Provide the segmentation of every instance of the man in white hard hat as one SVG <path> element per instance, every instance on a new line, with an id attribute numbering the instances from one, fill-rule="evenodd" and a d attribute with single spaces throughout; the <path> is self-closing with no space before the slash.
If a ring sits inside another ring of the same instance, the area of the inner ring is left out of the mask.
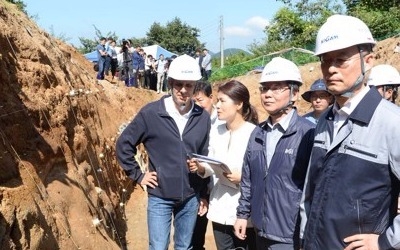
<path id="1" fill-rule="evenodd" d="M 147 218 L 149 237 L 149 250 L 168 249 L 172 216 L 174 220 L 174 249 L 189 249 L 198 212 L 203 215 L 207 210 L 199 200 L 199 196 L 207 195 L 207 182 L 196 174 L 190 172 L 187 163 L 187 155 L 194 153 L 204 155 L 208 154 L 209 133 L 211 121 L 208 113 L 192 101 L 193 90 L 197 80 L 201 78 L 200 70 L 195 59 L 186 55 L 182 55 L 176 58 L 170 65 L 168 82 L 172 94 L 144 106 L 118 138 L 116 146 L 117 157 L 120 164 L 129 178 L 142 185 L 147 186 L 148 198 Z M 138 163 L 135 159 L 139 143 L 144 143 L 149 159 L 149 165 L 147 172 L 142 172 Z"/>
<path id="2" fill-rule="evenodd" d="M 316 41 L 316 55 L 320 57 L 322 74 L 329 92 L 335 96 L 335 103 L 319 120 L 315 133 L 315 138 L 301 206 L 302 214 L 302 227 L 304 243 L 304 249 L 310 250 L 331 249 L 400 249 L 400 216 L 396 214 L 399 189 L 400 165 L 400 135 L 398 128 L 400 121 L 400 109 L 395 105 L 383 99 L 377 90 L 367 85 L 368 71 L 373 67 L 374 59 L 372 52 L 375 42 L 369 29 L 364 22 L 357 18 L 343 15 L 332 15 L 319 29 Z"/>
<path id="3" fill-rule="evenodd" d="M 394 103 L 398 95 L 398 87 L 400 84 L 400 74 L 398 70 L 392 66 L 387 64 L 378 65 L 373 67 L 369 75 L 368 81 L 368 85 L 376 87 L 378 91 L 382 96 L 385 99 Z"/>
<path id="4" fill-rule="evenodd" d="M 254 130 L 249 140 L 242 170 L 242 176 L 240 186 L 241 194 L 237 211 L 237 219 L 234 227 L 236 236 L 240 239 L 245 239 L 247 222 L 250 217 L 256 232 L 256 241 L 257 249 L 275 249 L 286 250 L 299 248 L 299 205 L 313 140 L 314 124 L 299 115 L 293 105 L 298 98 L 299 91 L 302 81 L 299 69 L 294 63 L 281 57 L 273 58 L 264 68 L 260 80 L 260 95 L 263 108 L 268 112 L 269 118 Z"/>

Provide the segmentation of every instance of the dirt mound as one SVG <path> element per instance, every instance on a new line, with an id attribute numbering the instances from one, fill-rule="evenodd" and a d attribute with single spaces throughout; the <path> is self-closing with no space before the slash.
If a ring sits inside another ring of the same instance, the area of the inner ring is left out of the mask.
<path id="1" fill-rule="evenodd" d="M 115 160 L 115 141 L 122 126 L 131 120 L 143 105 L 160 97 L 153 91 L 125 87 L 121 84 L 111 84 L 106 81 L 96 82 L 92 66 L 77 50 L 52 37 L 10 4 L 0 0 L 0 92 L 2 97 L 0 101 L 0 227 L 0 249 L 146 249 L 146 201 L 144 192 L 127 179 Z M 392 51 L 396 43 L 395 39 L 387 39 L 377 47 L 380 62 L 394 63 L 399 68 L 399 55 L 393 55 Z M 259 103 L 258 90 L 259 75 L 249 75 L 236 78 L 248 86 L 252 95 L 252 102 L 259 110 L 262 120 L 266 117 Z M 319 76 L 318 64 L 301 67 L 306 84 L 304 90 Z M 302 114 L 310 107 L 300 99 L 298 106 Z"/>
<path id="2" fill-rule="evenodd" d="M 15 9 L 13 5 L 0 0 L 0 72 L 0 94 L 0 133 L 1 137 L 0 154 L 0 249 L 114 249 L 125 248 L 127 227 L 123 206 L 129 198 L 134 188 L 115 161 L 114 143 L 121 125 L 129 121 L 143 105 L 157 98 L 157 94 L 151 91 L 136 89 L 130 89 L 104 81 L 98 85 L 94 79 L 95 74 L 92 70 L 92 65 L 75 49 L 55 39 L 40 29 L 23 14 Z"/>
<path id="3" fill-rule="evenodd" d="M 374 49 L 375 57 L 375 65 L 382 64 L 389 64 L 395 67 L 400 71 L 400 53 L 394 53 L 394 49 L 397 43 L 400 42 L 400 37 L 395 37 L 393 38 L 389 38 L 382 41 L 378 42 Z M 259 98 L 258 83 L 260 76 L 259 74 L 251 74 L 243 76 L 238 77 L 234 78 L 245 84 L 248 88 L 250 92 L 251 96 L 251 103 L 256 107 L 259 114 L 260 120 L 264 120 L 267 116 L 262 107 Z M 300 89 L 300 94 L 308 90 L 310 86 L 313 82 L 319 78 L 322 78 L 322 74 L 320 68 L 320 63 L 312 63 L 299 67 L 300 69 L 304 85 Z M 300 95 L 300 99 L 296 102 L 296 106 L 300 115 L 312 110 L 310 104 L 303 100 Z M 398 98 L 396 103 L 400 103 L 400 99 Z"/>

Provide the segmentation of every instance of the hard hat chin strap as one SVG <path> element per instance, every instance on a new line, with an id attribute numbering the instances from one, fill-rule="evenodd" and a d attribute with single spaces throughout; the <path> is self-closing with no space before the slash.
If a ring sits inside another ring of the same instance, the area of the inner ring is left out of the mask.
<path id="1" fill-rule="evenodd" d="M 279 114 L 286 114 L 288 113 L 288 109 L 293 107 L 294 102 L 292 101 L 293 93 L 293 86 L 294 85 L 290 84 L 290 89 L 289 100 L 287 104 L 283 107 L 276 111 L 276 112 L 268 114 L 271 116 L 275 116 Z"/>
<path id="2" fill-rule="evenodd" d="M 340 95 L 340 96 L 350 98 L 354 96 L 354 90 L 359 88 L 363 82 L 365 78 L 365 73 L 362 73 L 357 79 L 351 88 L 350 88 L 345 92 L 341 94 Z"/>
<path id="3" fill-rule="evenodd" d="M 359 49 L 360 60 L 361 66 L 361 73 L 352 86 L 344 92 L 340 94 L 339 95 L 343 97 L 350 98 L 354 96 L 354 92 L 353 91 L 360 88 L 363 83 L 365 79 L 365 66 L 362 53 L 364 51 L 361 49 Z"/>

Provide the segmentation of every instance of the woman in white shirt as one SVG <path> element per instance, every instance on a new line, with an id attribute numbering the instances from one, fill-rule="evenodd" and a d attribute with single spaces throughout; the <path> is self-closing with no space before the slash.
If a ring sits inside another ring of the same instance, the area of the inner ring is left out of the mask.
<path id="1" fill-rule="evenodd" d="M 211 191 L 210 198 L 209 210 L 207 215 L 208 219 L 212 221 L 214 237 L 218 250 L 233 249 L 241 247 L 244 249 L 255 249 L 255 234 L 253 230 L 248 230 L 247 238 L 243 241 L 237 238 L 234 234 L 233 226 L 236 219 L 236 210 L 240 194 L 239 185 L 241 177 L 241 172 L 244 155 L 250 135 L 258 122 L 258 117 L 255 109 L 250 103 L 250 95 L 248 90 L 243 84 L 236 80 L 232 80 L 220 86 L 217 93 L 218 99 L 216 106 L 219 121 L 220 119 L 227 122 L 217 126 L 213 126 L 210 132 L 209 157 L 225 163 L 231 171 L 231 174 L 225 173 L 221 175 L 216 170 L 215 172 L 210 164 L 194 159 L 190 161 L 189 167 L 192 172 L 197 171 L 200 176 L 205 178 L 212 175 L 214 185 Z"/>

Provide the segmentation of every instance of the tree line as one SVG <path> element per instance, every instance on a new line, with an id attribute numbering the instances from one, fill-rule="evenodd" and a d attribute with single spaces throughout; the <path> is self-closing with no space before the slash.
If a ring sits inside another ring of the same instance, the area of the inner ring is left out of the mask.
<path id="1" fill-rule="evenodd" d="M 170 21 L 164 26 L 157 22 L 153 23 L 146 34 L 146 37 L 141 38 L 133 37 L 127 37 L 123 39 L 129 39 L 133 45 L 138 44 L 144 46 L 148 46 L 157 44 L 176 54 L 188 53 L 192 53 L 198 48 L 202 48 L 206 45 L 199 41 L 200 30 L 185 23 L 180 18 L 176 17 L 171 21 Z M 78 48 L 82 53 L 87 53 L 93 51 L 97 45 L 100 37 L 111 37 L 118 42 L 120 38 L 115 32 L 102 33 L 96 26 L 94 26 L 96 35 L 96 39 L 91 39 L 80 37 L 79 38 L 82 47 Z"/>
<path id="2" fill-rule="evenodd" d="M 264 31 L 266 35 L 265 43 L 254 43 L 249 46 L 249 50 L 256 55 L 260 55 L 279 50 L 285 48 L 296 47 L 314 50 L 315 37 L 318 29 L 326 20 L 331 14 L 348 14 L 359 18 L 367 24 L 376 40 L 381 39 L 400 33 L 400 0 L 345 0 L 341 1 L 337 0 L 275 0 L 283 2 L 286 6 L 278 10 L 271 21 L 271 23 Z"/>
<path id="3" fill-rule="evenodd" d="M 400 33 L 400 0 L 276 0 L 284 3 L 286 7 L 283 7 L 276 12 L 271 21 L 269 26 L 265 27 L 265 41 L 256 43 L 249 44 L 248 49 L 253 55 L 244 55 L 232 56 L 224 61 L 226 66 L 253 58 L 286 48 L 296 47 L 313 50 L 317 31 L 330 15 L 337 13 L 355 16 L 363 20 L 368 26 L 376 39 L 381 39 Z M 167 49 L 172 52 L 179 54 L 186 53 L 190 54 L 198 48 L 203 48 L 208 45 L 199 41 L 200 30 L 185 23 L 179 17 L 175 17 L 165 25 L 155 22 L 151 25 L 145 37 L 140 38 L 134 37 L 125 37 L 135 44 L 139 44 L 143 46 L 147 46 L 157 44 Z M 112 31 L 104 33 L 94 26 L 96 33 L 96 37 L 92 38 L 79 37 L 81 46 L 77 48 L 81 53 L 87 53 L 95 49 L 100 37 L 111 37 L 118 42 L 121 39 Z M 26 4 L 21 0 L 8 0 L 6 1 L 17 5 L 20 10 L 26 13 Z M 58 39 L 65 40 L 65 36 L 59 36 Z"/>

